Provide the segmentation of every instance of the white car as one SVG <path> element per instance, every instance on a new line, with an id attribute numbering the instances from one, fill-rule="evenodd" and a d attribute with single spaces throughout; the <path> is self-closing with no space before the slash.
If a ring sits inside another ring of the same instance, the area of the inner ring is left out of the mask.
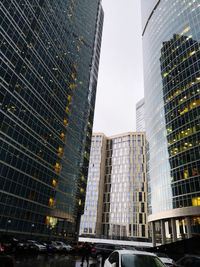
<path id="1" fill-rule="evenodd" d="M 65 243 L 60 241 L 57 241 L 55 242 L 57 246 L 58 246 L 60 251 L 70 252 L 72 249 L 72 247 L 70 245 L 66 244 Z"/>
<path id="2" fill-rule="evenodd" d="M 104 267 L 166 267 L 162 262 L 155 254 L 146 252 L 130 250 L 116 250 L 111 254 L 105 262 L 104 265 Z"/>
<path id="3" fill-rule="evenodd" d="M 47 247 L 34 240 L 28 240 L 27 242 L 30 249 L 36 250 L 37 251 L 44 252 L 48 249 L 45 248 Z"/>
<path id="4" fill-rule="evenodd" d="M 61 246 L 56 243 L 58 242 L 54 241 L 51 241 L 50 243 L 57 252 L 61 251 Z"/>

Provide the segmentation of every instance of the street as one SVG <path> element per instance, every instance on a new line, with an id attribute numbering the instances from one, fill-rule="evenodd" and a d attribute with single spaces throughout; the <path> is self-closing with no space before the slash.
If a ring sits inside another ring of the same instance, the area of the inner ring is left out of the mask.
<path id="1" fill-rule="evenodd" d="M 26 256 L 22 255 L 24 256 L 16 256 L 15 259 L 16 263 L 16 267 L 80 267 L 81 265 L 81 258 L 80 256 L 64 255 L 44 255 Z M 94 260 L 90 259 L 90 264 L 95 262 L 94 261 Z M 87 266 L 86 261 L 83 266 Z"/>

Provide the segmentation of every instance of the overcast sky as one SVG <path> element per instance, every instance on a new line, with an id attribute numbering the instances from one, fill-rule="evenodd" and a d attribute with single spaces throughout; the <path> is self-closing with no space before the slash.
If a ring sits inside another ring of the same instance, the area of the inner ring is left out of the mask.
<path id="1" fill-rule="evenodd" d="M 136 103 L 144 96 L 143 89 L 142 38 L 141 37 L 141 19 L 140 0 L 103 0 L 104 18 L 103 37 L 102 42 L 97 92 L 95 112 L 94 125 L 93 132 L 103 132 L 108 136 L 130 131 L 135 131 L 136 127 Z"/>

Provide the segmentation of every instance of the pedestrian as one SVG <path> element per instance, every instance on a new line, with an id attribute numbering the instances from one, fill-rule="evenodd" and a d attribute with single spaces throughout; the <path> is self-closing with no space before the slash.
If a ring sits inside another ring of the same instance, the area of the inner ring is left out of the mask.
<path id="1" fill-rule="evenodd" d="M 89 243 L 85 242 L 82 247 L 82 261 L 81 266 L 83 266 L 85 259 L 88 267 L 89 265 L 89 257 L 91 253 L 91 247 Z"/>

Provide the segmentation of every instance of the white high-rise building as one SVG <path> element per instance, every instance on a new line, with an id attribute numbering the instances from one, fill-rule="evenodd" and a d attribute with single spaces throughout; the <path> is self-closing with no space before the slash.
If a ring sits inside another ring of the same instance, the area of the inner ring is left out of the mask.
<path id="1" fill-rule="evenodd" d="M 146 154 L 145 152 L 146 142 L 144 133 L 130 132 L 110 137 L 106 137 L 101 134 L 94 134 L 92 140 L 92 148 L 90 158 L 88 181 L 86 196 L 85 210 L 81 220 L 80 234 L 99 237 L 101 236 L 113 238 L 139 238 L 144 239 L 148 237 L 148 230 L 146 218 L 147 208 L 146 193 L 147 189 L 146 182 Z"/>

